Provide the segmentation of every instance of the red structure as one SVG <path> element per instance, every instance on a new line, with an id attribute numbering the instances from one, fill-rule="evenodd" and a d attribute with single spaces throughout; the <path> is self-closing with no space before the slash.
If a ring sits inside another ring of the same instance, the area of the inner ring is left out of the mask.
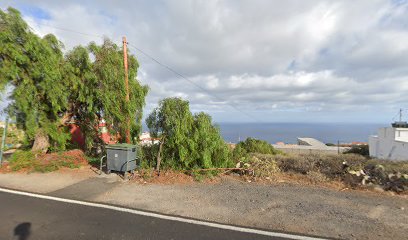
<path id="1" fill-rule="evenodd" d="M 81 149 L 85 149 L 85 138 L 79 126 L 74 123 L 71 123 L 67 126 L 69 126 L 71 135 L 71 142 L 78 145 Z M 101 140 L 106 144 L 113 144 L 117 143 L 118 136 L 111 136 L 106 125 L 106 122 L 102 119 L 99 123 L 97 129 L 99 134 L 98 135 Z"/>
<path id="2" fill-rule="evenodd" d="M 83 134 L 78 125 L 74 124 L 69 124 L 70 131 L 71 135 L 71 142 L 75 144 L 75 143 L 78 144 L 79 147 L 84 150 L 85 148 L 85 139 Z"/>

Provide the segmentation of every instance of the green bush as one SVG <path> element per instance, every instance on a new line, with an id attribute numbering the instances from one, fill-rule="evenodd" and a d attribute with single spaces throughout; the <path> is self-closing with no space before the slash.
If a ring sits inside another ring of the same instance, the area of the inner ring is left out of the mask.
<path id="1" fill-rule="evenodd" d="M 11 157 L 9 161 L 9 165 L 10 165 L 12 171 L 18 171 L 22 169 L 25 169 L 34 167 L 35 163 L 35 158 L 36 158 L 34 153 L 30 151 L 16 151 Z"/>
<path id="2" fill-rule="evenodd" d="M 146 158 L 151 163 L 155 162 L 158 151 L 160 151 L 161 162 L 157 163 L 156 169 L 160 169 L 160 167 L 167 168 L 185 170 L 200 168 L 227 167 L 232 165 L 231 156 L 230 152 L 220 133 L 219 127 L 213 124 L 211 116 L 202 112 L 193 115 L 189 107 L 189 102 L 180 98 L 165 98 L 159 102 L 159 106 L 153 110 L 146 119 L 146 123 L 149 128 L 151 136 L 156 138 L 160 138 L 161 147 L 152 146 L 154 155 L 145 151 Z"/>
<path id="3" fill-rule="evenodd" d="M 55 153 L 52 155 L 46 155 L 39 153 L 34 153 L 30 151 L 16 151 L 11 157 L 9 161 L 10 170 L 14 171 L 25 170 L 37 172 L 48 172 L 55 171 L 62 167 L 72 168 L 71 169 L 80 167 L 80 163 L 78 163 L 74 157 L 64 155 L 61 153 Z"/>
<path id="4" fill-rule="evenodd" d="M 244 141 L 239 142 L 235 147 L 233 151 L 233 159 L 236 161 L 245 161 L 250 160 L 247 158 L 248 154 L 252 153 L 265 154 L 269 154 L 274 155 L 282 152 L 275 149 L 272 145 L 265 141 L 252 138 L 249 137 Z"/>

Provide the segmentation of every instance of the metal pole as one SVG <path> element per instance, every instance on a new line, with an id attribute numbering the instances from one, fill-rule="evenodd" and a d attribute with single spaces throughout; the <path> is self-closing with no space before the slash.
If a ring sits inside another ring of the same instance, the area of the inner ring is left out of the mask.
<path id="1" fill-rule="evenodd" d="M 102 173 L 103 163 L 103 159 L 107 157 L 106 156 L 102 156 L 100 160 L 100 171 L 99 175 L 103 174 Z"/>
<path id="2" fill-rule="evenodd" d="M 338 154 L 340 154 L 340 147 L 339 149 L 340 145 L 340 141 L 338 139 L 337 143 L 338 149 Z"/>
<path id="3" fill-rule="evenodd" d="M 3 155 L 5 143 L 7 132 L 9 118 L 8 116 L 6 117 L 5 126 L 3 130 L 3 133 L 1 145 L 0 156 L 0 166 L 2 165 Z"/>
<path id="4" fill-rule="evenodd" d="M 399 114 L 399 121 L 402 122 L 402 111 L 404 110 L 400 109 Z"/>

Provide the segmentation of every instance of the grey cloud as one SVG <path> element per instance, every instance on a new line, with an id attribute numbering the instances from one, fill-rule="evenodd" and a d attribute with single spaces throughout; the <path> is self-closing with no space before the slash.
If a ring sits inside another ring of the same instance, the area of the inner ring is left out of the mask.
<path id="1" fill-rule="evenodd" d="M 408 57 L 408 3 L 382 0 L 342 1 L 317 0 L 313 1 L 178 1 L 70 1 L 58 2 L 49 0 L 27 1 L 4 1 L 0 6 L 34 5 L 48 12 L 52 19 L 36 19 L 34 15 L 25 17 L 39 34 L 54 33 L 66 43 L 68 49 L 78 44 L 86 44 L 90 41 L 101 41 L 97 37 L 84 36 L 46 26 L 47 25 L 71 29 L 96 35 L 104 35 L 119 43 L 122 35 L 127 35 L 131 51 L 136 54 L 141 64 L 139 77 L 143 83 L 149 84 L 151 89 L 146 108 L 147 113 L 156 105 L 159 99 L 169 96 L 181 96 L 189 99 L 195 112 L 202 110 L 218 113 L 231 110 L 230 105 L 238 106 L 244 111 L 284 112 L 292 109 L 297 111 L 330 113 L 336 109 L 340 111 L 370 111 L 380 109 L 386 111 L 404 104 L 408 99 L 403 93 L 407 91 Z M 153 62 L 131 47 L 140 48 L 183 74 L 206 90 L 204 92 Z"/>

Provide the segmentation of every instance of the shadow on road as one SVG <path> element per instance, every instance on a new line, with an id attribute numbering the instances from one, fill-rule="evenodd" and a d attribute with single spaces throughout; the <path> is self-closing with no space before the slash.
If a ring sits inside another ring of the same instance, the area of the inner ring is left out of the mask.
<path id="1" fill-rule="evenodd" d="M 25 222 L 18 225 L 14 228 L 14 236 L 17 236 L 18 238 L 18 240 L 28 240 L 29 237 L 31 233 L 31 223 L 27 222 Z"/>

